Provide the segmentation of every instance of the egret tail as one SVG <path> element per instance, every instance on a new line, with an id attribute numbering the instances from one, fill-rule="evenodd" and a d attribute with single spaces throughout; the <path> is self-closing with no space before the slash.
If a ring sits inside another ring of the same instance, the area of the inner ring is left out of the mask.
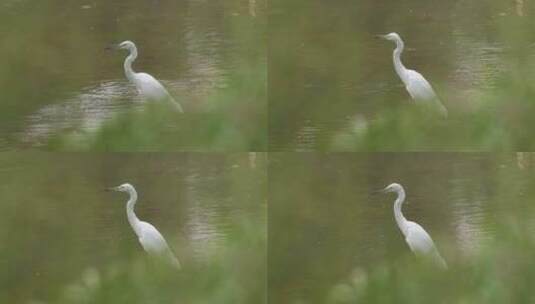
<path id="1" fill-rule="evenodd" d="M 443 118 L 447 118 L 448 116 L 448 112 L 444 105 L 442 103 L 438 98 L 435 98 L 434 101 L 436 105 L 436 108 L 439 113 Z"/>
<path id="2" fill-rule="evenodd" d="M 178 270 L 182 269 L 181 268 L 181 265 L 178 259 L 174 255 L 170 254 L 170 261 L 172 265 L 172 266 Z"/>
<path id="3" fill-rule="evenodd" d="M 176 110 L 181 113 L 184 113 L 182 106 L 172 97 L 170 95 L 168 98 L 171 103 Z"/>
<path id="4" fill-rule="evenodd" d="M 445 261 L 441 255 L 436 251 L 435 250 L 434 261 L 440 268 L 441 268 L 445 270 L 448 269 L 447 263 Z"/>

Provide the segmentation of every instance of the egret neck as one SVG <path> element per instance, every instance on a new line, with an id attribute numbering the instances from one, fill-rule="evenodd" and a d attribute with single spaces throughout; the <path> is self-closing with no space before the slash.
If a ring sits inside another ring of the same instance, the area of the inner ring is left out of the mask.
<path id="1" fill-rule="evenodd" d="M 137 217 L 134 212 L 134 207 L 137 201 L 137 192 L 132 188 L 128 188 L 128 192 L 130 196 L 127 205 L 126 210 L 127 208 L 127 217 L 130 224 L 133 229 L 136 233 L 138 236 L 140 232 L 138 228 L 140 223 L 140 221 Z"/>
<path id="2" fill-rule="evenodd" d="M 407 221 L 405 217 L 403 215 L 401 209 L 403 203 L 405 199 L 405 193 L 403 189 L 404 188 L 402 188 L 397 191 L 398 196 L 394 204 L 394 209 L 395 219 L 400 229 L 405 236 L 407 232 L 406 230 L 407 222 Z"/>
<path id="3" fill-rule="evenodd" d="M 137 49 L 134 45 L 129 49 L 130 53 L 125 60 L 124 63 L 124 68 L 126 77 L 128 78 L 130 82 L 135 83 L 135 73 L 132 68 L 132 64 L 138 56 Z"/>
<path id="4" fill-rule="evenodd" d="M 400 78 L 401 78 L 404 83 L 407 83 L 408 79 L 406 77 L 406 70 L 407 70 L 401 61 L 401 53 L 403 52 L 404 48 L 404 44 L 402 40 L 400 39 L 396 39 L 395 42 L 396 43 L 396 47 L 394 51 L 393 52 L 393 59 L 394 65 L 396 72 Z"/>

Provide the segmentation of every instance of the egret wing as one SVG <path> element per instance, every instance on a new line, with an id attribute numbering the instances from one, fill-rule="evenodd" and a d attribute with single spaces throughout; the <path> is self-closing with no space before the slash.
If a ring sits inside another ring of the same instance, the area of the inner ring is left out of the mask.
<path id="1" fill-rule="evenodd" d="M 416 101 L 422 101 L 431 102 L 435 108 L 439 111 L 442 116 L 446 117 L 448 113 L 447 110 L 439 99 L 432 87 L 430 83 L 419 73 L 413 70 L 409 70 L 407 73 L 408 77 L 406 88 L 412 98 Z"/>
<path id="2" fill-rule="evenodd" d="M 136 73 L 136 86 L 140 92 L 143 97 L 150 100 L 169 100 L 178 112 L 184 113 L 182 107 L 177 101 L 176 102 L 161 83 L 151 75 L 144 73 Z"/>
<path id="3" fill-rule="evenodd" d="M 139 236 L 139 240 L 145 251 L 152 254 L 160 254 L 168 249 L 168 245 L 163 237 L 155 227 L 148 223 L 142 221 L 142 228 Z"/>
<path id="4" fill-rule="evenodd" d="M 431 100 L 437 98 L 437 97 L 432 87 L 428 81 L 419 73 L 413 70 L 409 70 L 407 73 L 408 77 L 408 81 L 406 87 L 407 91 L 408 91 L 412 98 L 418 101 L 427 100 Z"/>
<path id="5" fill-rule="evenodd" d="M 141 232 L 139 240 L 145 251 L 153 255 L 167 259 L 175 268 L 180 269 L 181 265 L 176 257 L 169 247 L 163 236 L 159 232 L 154 226 L 146 222 L 141 222 L 142 227 Z"/>
<path id="6" fill-rule="evenodd" d="M 136 73 L 136 85 L 141 93 L 145 98 L 150 99 L 159 100 L 167 98 L 169 94 L 162 84 L 152 76 L 148 74 L 144 73 Z"/>
<path id="7" fill-rule="evenodd" d="M 419 225 L 413 222 L 409 222 L 409 228 L 406 237 L 406 241 L 410 248 L 415 254 L 428 257 L 432 260 L 438 265 L 444 269 L 447 269 L 447 265 L 445 261 L 439 253 L 435 246 L 433 241 L 429 234 Z"/>
<path id="8" fill-rule="evenodd" d="M 409 228 L 407 229 L 406 240 L 407 243 L 413 252 L 419 254 L 427 254 L 434 250 L 434 245 L 433 241 L 427 232 L 418 224 L 413 222 L 409 222 Z"/>

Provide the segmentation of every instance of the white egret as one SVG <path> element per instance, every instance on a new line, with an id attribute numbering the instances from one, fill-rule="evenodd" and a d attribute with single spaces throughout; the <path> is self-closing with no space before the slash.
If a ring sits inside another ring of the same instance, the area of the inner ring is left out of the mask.
<path id="1" fill-rule="evenodd" d="M 109 189 L 114 191 L 125 192 L 129 194 L 129 199 L 126 206 L 127 216 L 129 222 L 144 250 L 151 255 L 163 258 L 169 261 L 175 268 L 180 269 L 180 263 L 169 247 L 163 236 L 160 233 L 154 226 L 147 222 L 139 220 L 134 211 L 134 207 L 137 201 L 137 193 L 135 189 L 131 184 L 126 183 L 116 187 Z"/>
<path id="2" fill-rule="evenodd" d="M 396 47 L 393 53 L 393 61 L 395 70 L 402 81 L 411 97 L 417 102 L 421 102 L 433 105 L 442 116 L 447 117 L 448 112 L 439 99 L 430 84 L 421 74 L 416 71 L 412 70 L 406 68 L 401 61 L 401 54 L 404 49 L 404 43 L 401 38 L 397 33 L 392 33 L 385 35 L 378 35 L 382 38 L 396 43 Z"/>
<path id="3" fill-rule="evenodd" d="M 399 228 L 404 236 L 406 241 L 412 252 L 418 255 L 428 257 L 439 266 L 447 270 L 447 265 L 445 261 L 439 253 L 435 246 L 433 241 L 429 234 L 417 223 L 407 220 L 403 215 L 401 209 L 403 203 L 405 199 L 405 192 L 402 186 L 396 183 L 392 183 L 383 190 L 383 192 L 395 192 L 397 195 L 394 205 L 394 215 Z"/>
<path id="4" fill-rule="evenodd" d="M 171 96 L 161 83 L 152 76 L 146 73 L 136 73 L 132 68 L 132 64 L 138 56 L 137 48 L 133 42 L 129 41 L 124 41 L 116 46 L 116 48 L 128 50 L 129 54 L 124 61 L 124 69 L 127 79 L 136 86 L 138 92 L 144 99 L 160 101 L 161 100 L 168 100 L 179 112 L 183 113 L 183 110 L 180 104 L 175 100 Z"/>

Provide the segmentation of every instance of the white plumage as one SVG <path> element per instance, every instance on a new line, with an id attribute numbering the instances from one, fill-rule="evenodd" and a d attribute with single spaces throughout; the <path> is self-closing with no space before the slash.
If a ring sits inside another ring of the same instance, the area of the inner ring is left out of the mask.
<path id="1" fill-rule="evenodd" d="M 111 190 L 128 193 L 130 196 L 126 208 L 128 220 L 138 239 L 144 250 L 151 255 L 166 259 L 171 265 L 178 269 L 181 267 L 178 260 L 169 247 L 165 239 L 155 227 L 149 223 L 138 219 L 134 211 L 134 207 L 137 200 L 137 193 L 135 189 L 131 184 L 126 183 L 116 187 L 111 189 Z"/>
<path id="2" fill-rule="evenodd" d="M 168 100 L 178 112 L 184 113 L 183 112 L 182 106 L 175 100 L 173 98 L 159 81 L 149 74 L 145 73 L 137 73 L 132 70 L 132 63 L 134 62 L 138 55 L 137 49 L 134 43 L 130 41 L 124 41 L 118 45 L 118 48 L 128 50 L 129 54 L 125 60 L 124 65 L 125 74 L 129 81 L 135 85 L 138 92 L 144 99 L 157 101 L 164 100 Z"/>
<path id="3" fill-rule="evenodd" d="M 385 192 L 395 192 L 398 196 L 394 204 L 394 215 L 399 228 L 404 236 L 406 242 L 413 253 L 420 256 L 424 256 L 429 258 L 441 268 L 447 269 L 447 264 L 437 250 L 433 241 L 429 234 L 418 224 L 414 222 L 406 220 L 401 211 L 402 205 L 405 199 L 405 192 L 402 186 L 396 183 L 392 183 L 383 190 Z"/>
<path id="4" fill-rule="evenodd" d="M 379 36 L 385 39 L 396 43 L 396 48 L 393 52 L 393 61 L 395 70 L 398 75 L 404 84 L 411 98 L 417 102 L 420 102 L 432 105 L 442 116 L 447 117 L 448 111 L 441 102 L 430 84 L 421 74 L 416 71 L 408 69 L 401 63 L 401 54 L 404 48 L 404 44 L 400 36 L 396 33 L 390 33 L 390 34 Z"/>

